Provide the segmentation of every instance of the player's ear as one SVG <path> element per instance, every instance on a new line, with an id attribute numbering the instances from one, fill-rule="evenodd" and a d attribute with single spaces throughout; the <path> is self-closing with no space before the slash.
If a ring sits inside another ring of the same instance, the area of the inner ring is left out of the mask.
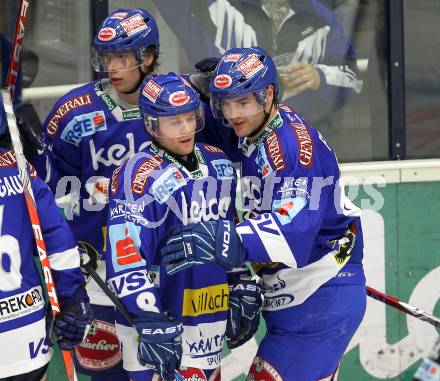
<path id="1" fill-rule="evenodd" d="M 271 83 L 267 88 L 267 99 L 266 104 L 269 108 L 271 104 L 272 106 L 272 104 L 274 97 L 274 87 Z"/>
<path id="2" fill-rule="evenodd" d="M 268 87 L 268 97 L 269 103 L 271 103 L 273 99 L 274 93 L 274 85 L 270 84 Z"/>
<path id="3" fill-rule="evenodd" d="M 152 64 L 154 60 L 154 53 L 149 49 L 148 49 L 146 57 L 144 59 L 143 63 L 143 67 L 144 71 L 148 72 L 149 71 L 148 69 Z"/>

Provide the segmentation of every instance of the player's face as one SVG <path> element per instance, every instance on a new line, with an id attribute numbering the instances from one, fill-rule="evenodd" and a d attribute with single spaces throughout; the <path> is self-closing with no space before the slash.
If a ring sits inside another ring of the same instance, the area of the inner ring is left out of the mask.
<path id="1" fill-rule="evenodd" d="M 159 144 L 166 149 L 179 155 L 188 155 L 193 151 L 195 140 L 195 134 L 197 122 L 196 113 L 194 112 L 189 112 L 171 116 L 160 117 L 158 123 L 158 128 L 156 138 Z"/>
<path id="2" fill-rule="evenodd" d="M 264 106 L 258 103 L 254 94 L 254 93 L 224 100 L 221 103 L 221 111 L 225 117 L 233 127 L 235 134 L 239 137 L 244 137 L 250 134 L 261 124 L 264 119 Z"/>
<path id="3" fill-rule="evenodd" d="M 122 93 L 130 91 L 141 81 L 141 67 L 145 65 L 148 66 L 152 63 L 152 57 L 150 53 L 141 65 L 136 59 L 135 52 L 131 50 L 121 52 L 111 52 L 106 54 L 105 59 L 105 64 L 109 74 L 109 78 L 112 84 L 118 92 L 122 92 Z"/>

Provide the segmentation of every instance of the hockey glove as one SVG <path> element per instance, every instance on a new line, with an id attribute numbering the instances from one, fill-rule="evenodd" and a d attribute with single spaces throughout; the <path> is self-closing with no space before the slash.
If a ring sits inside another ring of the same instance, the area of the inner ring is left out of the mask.
<path id="1" fill-rule="evenodd" d="M 262 305 L 261 288 L 255 280 L 250 279 L 241 279 L 234 274 L 228 274 L 229 292 L 229 305 L 226 332 L 228 348 L 232 349 L 241 346 L 253 337 L 258 328 L 260 319 L 260 310 Z"/>
<path id="2" fill-rule="evenodd" d="M 227 270 L 231 270 L 235 267 L 241 266 L 245 260 L 245 251 L 239 236 L 236 231 L 234 224 L 228 220 L 219 220 L 174 227 L 169 232 L 165 243 L 161 249 L 162 263 L 165 266 L 167 274 L 171 275 L 195 265 L 207 263 L 217 263 L 222 266 Z"/>
<path id="3" fill-rule="evenodd" d="M 51 337 L 53 342 L 57 341 L 62 350 L 71 350 L 82 342 L 84 337 L 87 335 L 92 319 L 92 312 L 89 303 L 89 298 L 84 287 L 81 285 L 72 297 L 61 301 L 61 313 L 56 316 L 55 321 L 53 325 Z"/>
<path id="4" fill-rule="evenodd" d="M 220 58 L 214 57 L 208 57 L 210 58 L 205 58 L 199 61 L 195 64 L 195 68 L 197 69 L 198 73 L 192 74 L 189 76 L 189 80 L 192 86 L 196 89 L 200 96 L 203 102 L 209 102 L 210 96 L 210 82 L 214 71 Z"/>
<path id="5" fill-rule="evenodd" d="M 150 366 L 157 373 L 161 376 L 164 381 L 170 381 L 174 380 L 175 372 L 180 366 L 182 354 L 182 338 L 183 326 L 180 320 L 165 313 L 145 312 L 141 312 L 134 320 L 135 327 L 138 332 L 140 340 L 138 348 L 138 360 L 140 364 Z"/>

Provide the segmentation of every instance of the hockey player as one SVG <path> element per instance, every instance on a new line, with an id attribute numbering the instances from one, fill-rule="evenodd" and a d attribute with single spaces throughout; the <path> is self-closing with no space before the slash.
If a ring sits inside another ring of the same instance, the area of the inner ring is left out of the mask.
<path id="1" fill-rule="evenodd" d="M 263 313 L 267 327 L 267 333 L 260 346 L 249 373 L 248 380 L 274 380 L 297 381 L 336 380 L 340 360 L 363 317 L 366 303 L 365 280 L 362 263 L 363 243 L 359 210 L 346 199 L 339 181 L 340 173 L 335 155 L 322 136 L 299 115 L 288 108 L 277 104 L 277 73 L 271 58 L 262 48 L 234 49 L 227 51 L 219 62 L 211 84 L 211 99 L 213 112 L 229 121 L 240 140 L 243 182 L 242 187 L 245 220 L 235 227 L 225 221 L 204 222 L 173 228 L 162 251 L 164 263 L 171 274 L 198 263 L 218 262 L 228 269 L 240 265 L 245 261 L 260 262 L 254 266 L 260 277 L 264 295 Z"/>
<path id="2" fill-rule="evenodd" d="M 0 344 L 0 380 L 15 381 L 41 381 L 52 355 L 52 344 L 48 339 L 51 317 L 46 316 L 43 285 L 33 256 L 36 251 L 33 233 L 14 153 L 0 147 Z M 53 332 L 59 339 L 61 349 L 71 350 L 81 342 L 91 321 L 91 313 L 88 297 L 84 287 L 84 280 L 79 267 L 80 262 L 78 249 L 67 224 L 58 210 L 51 192 L 41 179 L 36 176 L 36 171 L 30 168 L 30 179 L 40 220 L 43 235 L 62 313 L 57 316 L 53 326 Z M 0 96 L 0 142 L 6 130 L 6 123 L 3 112 L 3 107 Z"/>
<path id="3" fill-rule="evenodd" d="M 102 257 L 105 250 L 106 224 L 109 180 L 114 169 L 148 144 L 147 137 L 137 104 L 140 84 L 145 77 L 150 75 L 156 69 L 159 52 L 159 35 L 156 23 L 150 13 L 143 9 L 116 9 L 103 21 L 94 40 L 92 63 L 95 70 L 108 73 L 108 78 L 76 88 L 58 100 L 44 122 L 43 141 L 48 162 L 47 181 L 58 202 L 64 209 L 74 236 L 85 250 L 93 250 L 99 254 L 98 273 L 104 278 L 105 265 Z M 91 279 L 87 287 L 93 306 L 96 320 L 84 344 L 75 350 L 75 356 L 82 373 L 91 375 L 93 380 L 118 381 L 129 380 L 122 368 L 121 354 L 114 326 L 114 316 L 112 304 Z"/>
<path id="4" fill-rule="evenodd" d="M 204 127 L 203 109 L 198 94 L 185 79 L 173 73 L 148 78 L 143 82 L 139 103 L 147 129 L 154 142 L 114 172 L 111 184 L 108 249 L 106 257 L 107 281 L 133 317 L 134 327 L 117 313 L 117 333 L 122 343 L 124 367 L 134 381 L 156 380 L 158 374 L 166 381 L 173 380 L 176 369 L 184 380 L 220 380 L 220 363 L 228 310 L 228 284 L 226 272 L 216 263 L 197 267 L 173 276 L 167 276 L 160 263 L 159 247 L 168 230 L 174 225 L 201 221 L 224 220 L 232 224 L 236 182 L 235 170 L 225 154 L 216 147 L 195 142 L 195 134 Z"/>

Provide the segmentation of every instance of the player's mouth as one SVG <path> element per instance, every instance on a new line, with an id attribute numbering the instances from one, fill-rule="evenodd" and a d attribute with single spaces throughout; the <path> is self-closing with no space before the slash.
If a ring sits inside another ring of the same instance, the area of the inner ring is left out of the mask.
<path id="1" fill-rule="evenodd" d="M 122 82 L 123 80 L 122 78 L 112 77 L 110 77 L 110 80 L 112 84 L 118 84 Z"/>
<path id="2" fill-rule="evenodd" d="M 181 144 L 187 144 L 192 142 L 192 137 L 190 137 L 188 138 L 180 139 L 179 142 Z"/>
<path id="3" fill-rule="evenodd" d="M 237 122 L 233 122 L 232 125 L 234 129 L 234 130 L 239 131 L 244 128 L 245 124 L 245 121 L 239 121 Z"/>

